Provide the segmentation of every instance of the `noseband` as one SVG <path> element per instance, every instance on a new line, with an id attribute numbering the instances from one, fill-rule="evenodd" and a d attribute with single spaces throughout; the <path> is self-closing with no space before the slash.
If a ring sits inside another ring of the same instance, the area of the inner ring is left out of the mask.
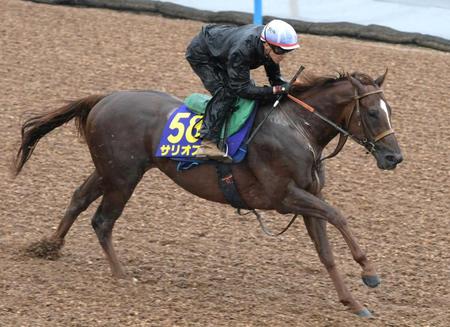
<path id="1" fill-rule="evenodd" d="M 309 111 L 317 116 L 322 120 L 326 122 L 337 130 L 341 133 L 341 137 L 337 146 L 335 150 L 331 154 L 326 157 L 321 159 L 321 161 L 331 158 L 338 154 L 345 144 L 347 137 L 351 137 L 354 141 L 363 146 L 371 153 L 376 152 L 375 143 L 387 136 L 394 133 L 394 130 L 391 128 L 379 134 L 372 140 L 366 137 L 360 139 L 348 131 L 352 117 L 355 111 L 360 115 L 360 99 L 370 95 L 376 94 L 383 93 L 383 90 L 379 89 L 374 91 L 368 92 L 361 95 L 358 94 L 357 89 L 355 89 L 355 95 L 353 98 L 355 101 L 355 105 L 354 105 L 350 114 L 346 120 L 346 126 L 343 128 L 338 125 L 330 120 L 319 113 L 311 106 L 299 99 L 289 94 L 287 96 L 293 101 L 298 104 L 303 108 Z M 366 128 L 362 119 L 360 119 L 364 132 Z"/>

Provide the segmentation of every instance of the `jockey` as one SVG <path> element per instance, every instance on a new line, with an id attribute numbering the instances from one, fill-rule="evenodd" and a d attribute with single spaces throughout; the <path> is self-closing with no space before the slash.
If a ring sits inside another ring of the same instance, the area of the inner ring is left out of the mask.
<path id="1" fill-rule="evenodd" d="M 193 38 L 186 51 L 186 58 L 194 71 L 200 78 L 206 89 L 211 93 L 212 97 L 207 106 L 203 124 L 200 132 L 201 146 L 197 153 L 198 157 L 209 157 L 215 159 L 223 159 L 227 155 L 217 147 L 220 137 L 220 131 L 225 121 L 233 110 L 238 97 L 253 99 L 271 100 L 277 94 L 287 93 L 289 85 L 281 76 L 279 64 L 285 58 L 285 54 L 299 47 L 297 35 L 293 27 L 284 21 L 278 20 L 272 20 L 266 25 L 246 25 L 237 27 L 218 25 L 205 25 L 199 34 Z M 250 70 L 259 68 L 263 64 L 271 86 L 256 87 L 250 78 Z"/>

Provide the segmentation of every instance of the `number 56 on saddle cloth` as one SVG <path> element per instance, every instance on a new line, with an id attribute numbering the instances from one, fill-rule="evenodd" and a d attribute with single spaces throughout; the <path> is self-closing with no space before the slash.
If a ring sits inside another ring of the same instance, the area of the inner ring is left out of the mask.
<path id="1" fill-rule="evenodd" d="M 155 156 L 160 157 L 165 157 L 180 161 L 189 161 L 198 160 L 195 157 L 202 141 L 198 138 L 207 104 L 211 97 L 203 94 L 194 93 L 187 97 L 182 105 L 172 113 L 164 128 Z M 222 137 L 225 139 L 228 155 L 232 157 L 234 162 L 238 162 L 244 159 L 246 151 L 245 149 L 238 150 L 245 141 L 252 126 L 256 112 L 255 107 L 255 101 L 240 98 L 236 105 L 236 109 L 232 114 L 228 122 L 222 129 Z"/>

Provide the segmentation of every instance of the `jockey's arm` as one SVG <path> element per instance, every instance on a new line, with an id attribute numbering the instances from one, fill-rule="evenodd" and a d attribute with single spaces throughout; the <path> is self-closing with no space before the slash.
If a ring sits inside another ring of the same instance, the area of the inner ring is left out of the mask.
<path id="1" fill-rule="evenodd" d="M 277 64 L 273 62 L 269 62 L 265 64 L 264 65 L 264 69 L 265 67 L 266 74 L 271 86 L 282 85 L 288 82 L 281 76 L 280 70 L 280 66 Z"/>
<path id="2" fill-rule="evenodd" d="M 251 83 L 250 76 L 250 68 L 246 62 L 237 54 L 230 56 L 229 64 L 227 70 L 228 75 L 229 79 L 229 84 L 232 90 L 240 97 L 250 99 L 271 99 L 273 96 L 273 88 L 269 86 L 258 87 Z"/>

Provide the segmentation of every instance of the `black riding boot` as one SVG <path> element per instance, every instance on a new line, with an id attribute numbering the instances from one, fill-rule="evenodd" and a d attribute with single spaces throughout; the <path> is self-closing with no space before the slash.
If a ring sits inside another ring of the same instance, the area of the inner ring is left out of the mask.
<path id="1" fill-rule="evenodd" d="M 213 141 L 218 143 L 220 139 L 221 130 L 224 125 L 226 118 L 229 117 L 229 113 L 233 111 L 236 103 L 237 97 L 232 94 L 227 90 L 223 88 L 219 88 L 216 92 L 212 98 L 208 103 L 206 109 L 204 120 L 202 127 L 200 131 L 200 137 Z"/>

